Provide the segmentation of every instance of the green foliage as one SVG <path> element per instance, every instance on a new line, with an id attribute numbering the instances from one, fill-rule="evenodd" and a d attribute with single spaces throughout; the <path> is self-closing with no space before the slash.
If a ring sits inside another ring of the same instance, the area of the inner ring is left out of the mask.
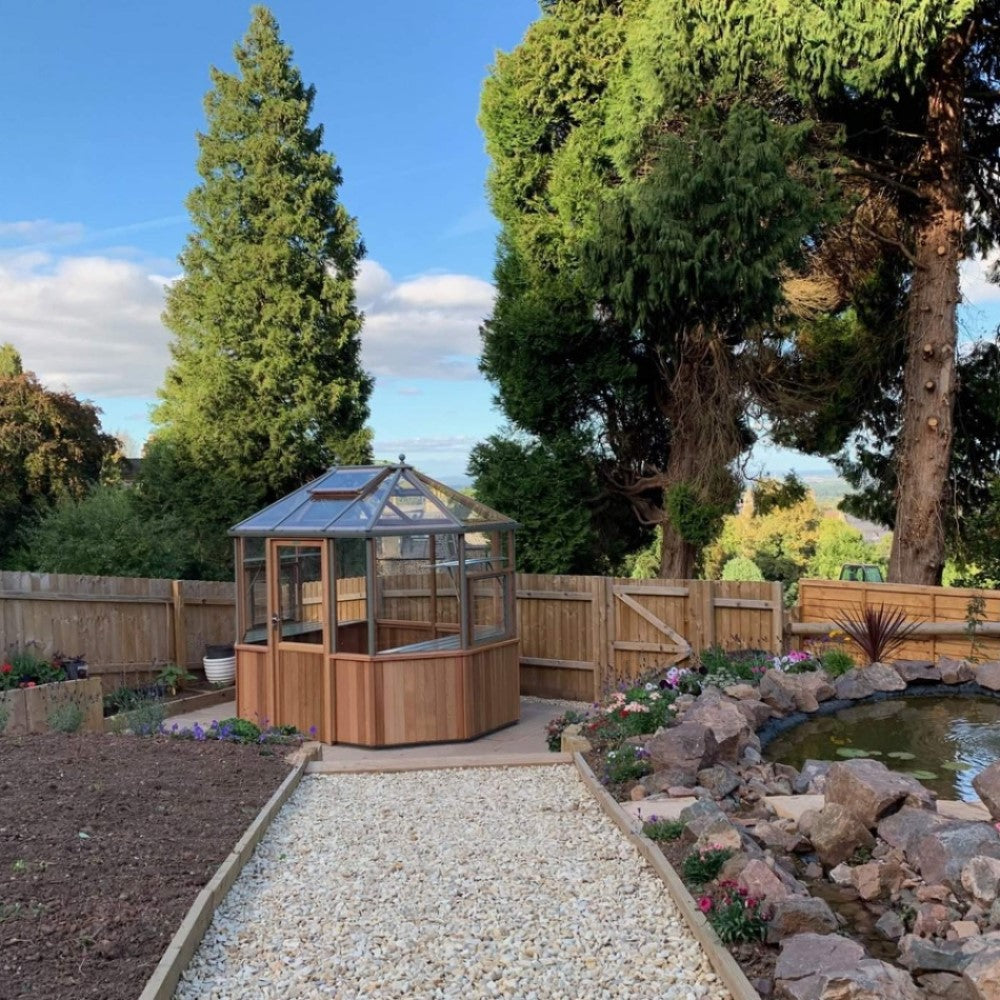
<path id="1" fill-rule="evenodd" d="M 908 621 L 906 613 L 902 608 L 880 606 L 864 605 L 834 618 L 834 622 L 857 646 L 870 662 L 883 662 L 904 644 L 906 640 L 916 629 L 920 620 Z"/>
<path id="2" fill-rule="evenodd" d="M 854 563 L 879 565 L 885 576 L 888 566 L 888 549 L 891 539 L 887 536 L 879 542 L 873 543 L 866 542 L 859 531 L 840 519 L 826 517 L 818 523 L 813 553 L 806 566 L 806 574 L 811 577 L 825 579 L 839 579 L 843 564 Z"/>
<path id="3" fill-rule="evenodd" d="M 150 503 L 166 498 L 178 526 L 192 526 L 193 561 L 217 567 L 220 554 L 205 549 L 240 515 L 278 497 L 334 463 L 350 464 L 370 459 L 370 433 L 365 427 L 372 381 L 360 368 L 360 315 L 355 305 L 354 280 L 363 250 L 356 224 L 336 198 L 342 175 L 331 154 L 322 149 L 322 128 L 309 126 L 315 91 L 304 83 L 269 11 L 255 6 L 249 32 L 236 49 L 236 74 L 212 70 L 213 88 L 205 99 L 207 130 L 198 136 L 200 184 L 189 194 L 188 206 L 194 227 L 181 254 L 183 277 L 168 290 L 165 323 L 174 334 L 172 360 L 154 417 L 158 429 L 150 455 L 162 466 L 188 466 L 183 493 L 154 466 L 143 479 Z M 226 483 L 229 497 L 220 511 L 214 503 Z"/>
<path id="4" fill-rule="evenodd" d="M 141 736 L 151 736 L 159 733 L 166 716 L 166 711 L 161 699 L 150 696 L 142 696 L 134 707 L 114 717 L 113 724 L 114 732 L 121 734 L 127 732 Z"/>
<path id="5" fill-rule="evenodd" d="M 708 545 L 718 534 L 721 529 L 722 519 L 726 511 L 721 505 L 706 502 L 689 484 L 678 483 L 664 491 L 664 505 L 671 524 L 684 541 L 700 549 Z"/>
<path id="6" fill-rule="evenodd" d="M 764 577 L 757 565 L 751 560 L 743 556 L 734 556 L 726 561 L 722 569 L 721 580 L 726 581 L 763 581 Z"/>
<path id="7" fill-rule="evenodd" d="M 605 768 L 608 779 L 615 784 L 621 784 L 638 779 L 650 773 L 652 769 L 650 762 L 643 756 L 643 752 L 638 748 L 630 744 L 624 744 L 608 751 L 605 758 Z"/>
<path id="8" fill-rule="evenodd" d="M 682 874 L 687 882 L 696 886 L 701 886 L 717 878 L 724 864 L 732 857 L 734 852 L 730 849 L 717 846 L 708 846 L 693 851 L 685 857 L 682 863 Z"/>
<path id="9" fill-rule="evenodd" d="M 196 680 L 194 675 L 181 666 L 172 663 L 167 665 L 158 672 L 156 679 L 157 683 L 163 685 L 171 695 L 175 694 L 187 684 Z"/>
<path id="10" fill-rule="evenodd" d="M 767 919 L 763 901 L 748 897 L 736 887 L 727 887 L 707 910 L 707 918 L 723 943 L 728 945 L 737 943 L 753 941 L 765 941 L 767 934 Z"/>
<path id="11" fill-rule="evenodd" d="M 78 703 L 72 699 L 67 699 L 52 709 L 47 718 L 48 726 L 54 731 L 69 734 L 77 732 L 83 724 L 84 718 L 84 712 Z"/>
<path id="12" fill-rule="evenodd" d="M 968 599 L 966 610 L 966 623 L 965 630 L 970 639 L 970 659 L 977 659 L 980 648 L 978 637 L 979 629 L 986 620 L 986 612 L 985 597 L 981 594 L 976 594 Z"/>
<path id="13" fill-rule="evenodd" d="M 10 555 L 20 533 L 53 504 L 64 499 L 82 497 L 98 478 L 104 461 L 115 449 L 115 439 L 100 432 L 99 410 L 66 392 L 53 392 L 44 388 L 32 372 L 22 372 L 19 355 L 8 345 L 4 345 L 0 366 L 0 565 L 9 564 Z"/>
<path id="14" fill-rule="evenodd" d="M 256 743 L 260 740 L 261 728 L 251 721 L 237 717 L 232 717 L 218 722 L 218 729 L 227 733 L 229 738 L 236 742 L 244 744 Z"/>
<path id="15" fill-rule="evenodd" d="M 820 653 L 819 660 L 821 668 L 829 675 L 835 678 L 840 676 L 857 666 L 854 659 L 845 649 L 834 646 L 825 649 Z"/>
<path id="16" fill-rule="evenodd" d="M 512 433 L 492 436 L 474 447 L 469 459 L 469 474 L 473 477 L 475 494 L 481 501 L 518 521 L 517 552 L 518 569 L 525 572 L 565 574 L 607 574 L 642 537 L 641 530 L 629 513 L 626 503 L 600 483 L 597 457 L 590 442 L 582 435 L 559 436 L 545 441 L 527 441 Z"/>
<path id="17" fill-rule="evenodd" d="M 654 841 L 671 841 L 679 839 L 685 830 L 685 824 L 679 820 L 671 820 L 661 819 L 653 816 L 644 823 L 642 830 L 643 834 Z"/>
<path id="18" fill-rule="evenodd" d="M 105 716 L 114 715 L 137 707 L 143 699 L 143 695 L 139 692 L 126 686 L 120 686 L 112 692 L 103 696 L 103 708 Z"/>
<path id="19" fill-rule="evenodd" d="M 753 508 L 756 516 L 765 516 L 775 510 L 783 510 L 791 508 L 809 499 L 809 494 L 804 483 L 793 471 L 787 474 L 784 480 L 762 479 L 752 489 Z"/>

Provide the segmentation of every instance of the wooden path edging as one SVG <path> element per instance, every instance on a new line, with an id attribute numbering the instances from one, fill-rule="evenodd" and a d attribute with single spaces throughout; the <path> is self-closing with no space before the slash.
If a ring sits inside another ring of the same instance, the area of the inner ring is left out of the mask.
<path id="1" fill-rule="evenodd" d="M 669 894 L 697 939 L 704 949 L 713 968 L 735 1000 L 761 1000 L 760 995 L 750 983 L 742 969 L 721 941 L 677 874 L 653 841 L 642 834 L 636 821 L 624 811 L 597 779 L 582 756 L 575 752 L 574 761 L 583 782 L 603 810 L 616 824 L 625 836 L 638 850 L 665 884 Z"/>
<path id="2" fill-rule="evenodd" d="M 498 754 L 491 757 L 473 756 L 397 759 L 385 761 L 327 762 L 320 760 L 307 764 L 307 774 L 395 773 L 421 771 L 500 767 L 532 767 L 572 763 L 572 755 L 556 752 L 534 754 Z"/>
<path id="3" fill-rule="evenodd" d="M 270 798 L 194 901 L 140 995 L 139 1000 L 169 1000 L 173 997 L 181 976 L 197 950 L 216 910 L 251 857 L 264 834 L 300 782 L 310 761 L 319 751 L 317 747 L 306 748 L 302 758 Z"/>

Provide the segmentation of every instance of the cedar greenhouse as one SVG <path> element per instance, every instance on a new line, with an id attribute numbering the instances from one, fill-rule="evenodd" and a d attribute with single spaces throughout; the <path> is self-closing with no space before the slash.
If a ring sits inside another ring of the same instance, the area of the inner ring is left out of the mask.
<path id="1" fill-rule="evenodd" d="M 234 527 L 237 574 L 237 714 L 316 733 L 321 741 L 375 747 L 469 740 L 519 720 L 519 665 L 514 584 L 514 521 L 418 472 L 401 457 L 397 465 L 335 468 Z"/>

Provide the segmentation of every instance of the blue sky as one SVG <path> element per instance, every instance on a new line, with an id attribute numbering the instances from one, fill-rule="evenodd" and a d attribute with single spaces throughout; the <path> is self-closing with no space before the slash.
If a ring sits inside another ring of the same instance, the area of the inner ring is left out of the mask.
<path id="1" fill-rule="evenodd" d="M 250 23 L 248 2 L 179 0 L 167 6 L 107 0 L 95 4 L 52 0 L 10 7 L 0 43 L 0 85 L 5 155 L 0 164 L 0 341 L 11 340 L 46 384 L 90 398 L 103 409 L 105 426 L 141 444 L 148 430 L 148 412 L 167 362 L 168 334 L 159 322 L 163 282 L 179 274 L 176 260 L 189 227 L 183 201 L 195 182 L 196 131 L 203 126 L 202 99 L 209 86 L 209 66 L 233 69 L 232 48 Z M 358 298 L 368 317 L 363 338 L 364 361 L 377 378 L 371 411 L 378 459 L 402 452 L 432 475 L 455 481 L 462 478 L 469 447 L 501 425 L 489 388 L 476 371 L 479 323 L 489 313 L 496 228 L 483 195 L 487 164 L 476 120 L 481 85 L 496 51 L 513 48 L 538 13 L 536 0 L 431 0 L 376 0 L 367 4 L 293 0 L 271 4 L 306 81 L 318 88 L 313 121 L 324 123 L 326 144 L 343 168 L 342 202 L 358 219 L 369 254 L 359 279 Z M 965 312 L 966 328 L 978 333 L 997 321 L 996 292 L 971 274 L 968 287 L 978 304 Z M 758 467 L 807 473 L 827 467 L 816 459 L 761 451 Z"/>

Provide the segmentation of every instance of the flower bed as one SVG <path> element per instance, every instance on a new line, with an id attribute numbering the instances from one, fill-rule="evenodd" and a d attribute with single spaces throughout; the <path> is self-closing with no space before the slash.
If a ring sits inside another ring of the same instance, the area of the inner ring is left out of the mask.
<path id="1" fill-rule="evenodd" d="M 854 668 L 837 647 L 807 656 L 776 656 L 757 651 L 735 656 L 717 653 L 687 673 L 675 669 L 618 693 L 567 730 L 566 740 L 589 742 L 586 760 L 612 793 L 645 821 L 645 831 L 684 878 L 706 916 L 763 995 L 810 997 L 877 995 L 896 998 L 996 1000 L 1000 974 L 1000 833 L 1000 764 L 991 765 L 973 781 L 989 812 L 960 803 L 938 810 L 932 794 L 915 779 L 872 759 L 808 762 L 801 769 L 762 760 L 759 734 L 838 706 L 890 697 L 913 684 L 936 685 L 944 692 L 1000 694 L 1000 663 L 898 661 Z M 671 706 L 654 733 L 641 722 L 653 713 L 623 709 L 657 690 Z"/>
<path id="2" fill-rule="evenodd" d="M 99 677 L 80 680 L 65 680 L 43 684 L 27 683 L 23 686 L 0 691 L 0 735 L 13 736 L 52 731 L 77 732 L 103 732 L 102 689 Z"/>

